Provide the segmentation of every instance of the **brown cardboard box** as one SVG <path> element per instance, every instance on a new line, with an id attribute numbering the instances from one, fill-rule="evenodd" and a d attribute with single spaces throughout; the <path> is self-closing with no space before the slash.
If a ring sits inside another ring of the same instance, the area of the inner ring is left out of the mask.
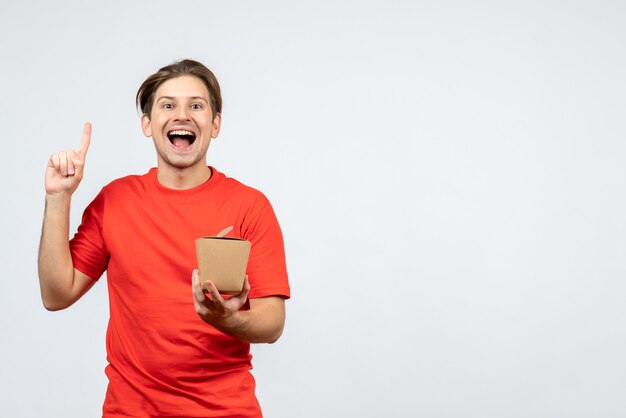
<path id="1" fill-rule="evenodd" d="M 208 280 L 212 281 L 221 293 L 230 294 L 237 294 L 241 292 L 245 276 L 251 244 L 249 241 L 237 238 L 217 237 L 204 237 L 196 240 L 196 248 L 200 280 L 202 285 Z"/>

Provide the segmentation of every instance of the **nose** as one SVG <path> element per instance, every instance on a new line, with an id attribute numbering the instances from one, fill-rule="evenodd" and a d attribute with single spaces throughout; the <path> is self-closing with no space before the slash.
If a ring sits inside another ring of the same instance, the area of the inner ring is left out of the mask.
<path id="1" fill-rule="evenodd" d="M 179 106 L 176 108 L 176 112 L 174 116 L 174 120 L 179 121 L 186 121 L 190 120 L 189 111 L 189 109 L 185 106 Z"/>

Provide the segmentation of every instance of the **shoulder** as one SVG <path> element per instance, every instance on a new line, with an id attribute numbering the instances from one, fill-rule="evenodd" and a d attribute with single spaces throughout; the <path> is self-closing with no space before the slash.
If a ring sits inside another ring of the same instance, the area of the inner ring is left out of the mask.
<path id="1" fill-rule="evenodd" d="M 108 195 L 133 191 L 137 192 L 139 190 L 145 190 L 151 178 L 153 169 L 149 171 L 149 172 L 143 175 L 129 175 L 113 180 L 102 188 L 102 193 Z"/>
<path id="2" fill-rule="evenodd" d="M 257 189 L 243 183 L 235 178 L 229 177 L 223 173 L 219 172 L 211 166 L 213 174 L 215 177 L 216 183 L 220 189 L 220 192 L 233 198 L 243 201 L 263 206 L 264 205 L 269 205 L 269 201 L 263 192 Z"/>

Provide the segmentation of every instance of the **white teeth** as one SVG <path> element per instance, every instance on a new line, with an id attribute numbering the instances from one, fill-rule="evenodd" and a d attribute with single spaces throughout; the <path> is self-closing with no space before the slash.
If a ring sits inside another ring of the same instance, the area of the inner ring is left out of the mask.
<path id="1" fill-rule="evenodd" d="M 169 132 L 170 135 L 194 135 L 191 131 L 183 130 L 174 130 Z"/>

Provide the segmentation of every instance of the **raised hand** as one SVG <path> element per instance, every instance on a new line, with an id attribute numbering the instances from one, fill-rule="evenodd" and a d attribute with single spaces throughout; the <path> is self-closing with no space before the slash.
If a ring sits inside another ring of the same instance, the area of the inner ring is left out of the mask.
<path id="1" fill-rule="evenodd" d="M 46 193 L 50 195 L 55 194 L 66 194 L 70 195 L 74 193 L 83 177 L 83 173 L 86 156 L 90 143 L 92 127 L 91 123 L 87 122 L 84 127 L 84 131 L 78 151 L 70 150 L 52 154 L 49 159 L 45 177 L 45 185 Z"/>

